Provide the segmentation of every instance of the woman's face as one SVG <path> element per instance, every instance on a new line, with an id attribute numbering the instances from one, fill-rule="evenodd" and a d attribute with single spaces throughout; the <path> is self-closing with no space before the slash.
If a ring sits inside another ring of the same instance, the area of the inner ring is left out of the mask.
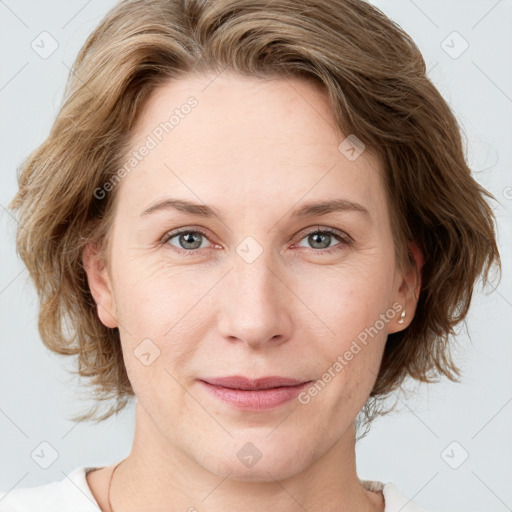
<path id="1" fill-rule="evenodd" d="M 125 363 L 138 403 L 138 434 L 157 453 L 179 453 L 213 473 L 241 480 L 280 479 L 302 470 L 327 453 L 338 443 L 350 446 L 353 423 L 376 381 L 387 334 L 407 327 L 414 307 L 407 299 L 403 278 L 396 269 L 390 219 L 379 163 L 366 152 L 335 135 L 335 122 L 325 96 L 312 85 L 297 79 L 257 80 L 226 73 L 217 76 L 190 76 L 158 88 L 139 121 L 132 140 L 139 161 L 117 184 L 118 203 L 112 232 L 111 275 L 101 270 L 103 282 L 88 271 L 100 318 L 108 327 L 119 327 Z M 202 380 L 232 376 L 260 377 L 278 376 L 313 382 L 301 389 L 300 396 L 278 403 L 260 393 L 244 406 L 218 397 Z M 337 201 L 338 209 L 304 207 L 331 201 Z M 405 325 L 396 324 L 402 306 L 408 307 Z M 174 125 L 165 124 L 175 112 Z M 182 201 L 172 208 L 170 201 Z M 153 207 L 167 200 L 167 206 Z"/>

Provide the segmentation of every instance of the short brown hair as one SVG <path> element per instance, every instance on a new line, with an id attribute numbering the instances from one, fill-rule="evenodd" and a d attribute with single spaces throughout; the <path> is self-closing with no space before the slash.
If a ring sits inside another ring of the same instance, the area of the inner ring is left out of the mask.
<path id="1" fill-rule="evenodd" d="M 413 263 L 406 242 L 413 241 L 424 255 L 417 309 L 411 324 L 405 330 L 389 335 L 377 380 L 364 409 L 367 423 L 385 411 L 378 409 L 379 400 L 398 388 L 406 376 L 429 383 L 442 374 L 455 382 L 460 374 L 450 352 L 454 327 L 466 317 L 476 281 L 481 275 L 485 285 L 493 263 L 501 270 L 492 210 L 485 200 L 495 198 L 475 181 L 465 160 L 459 126 L 449 106 L 426 75 L 426 65 L 415 42 L 395 23 L 368 2 L 358 0 L 130 0 L 116 4 L 89 37 L 74 62 L 62 105 L 48 138 L 24 160 L 19 170 L 19 189 L 10 207 L 19 211 L 17 250 L 29 270 L 40 298 L 39 331 L 45 345 L 55 353 L 77 356 L 78 375 L 91 379 L 97 403 L 114 400 L 104 415 L 97 409 L 72 419 L 101 421 L 122 410 L 134 394 L 124 365 L 118 329 L 106 328 L 99 320 L 83 267 L 82 251 L 90 241 L 98 242 L 108 263 L 108 243 L 117 188 L 100 199 L 94 191 L 116 176 L 130 143 L 130 134 L 152 92 L 164 83 L 192 72 L 220 73 L 226 69 L 248 77 L 297 77 L 316 83 L 330 101 L 340 135 L 354 134 L 382 162 L 387 196 L 390 206 L 398 267 Z"/>

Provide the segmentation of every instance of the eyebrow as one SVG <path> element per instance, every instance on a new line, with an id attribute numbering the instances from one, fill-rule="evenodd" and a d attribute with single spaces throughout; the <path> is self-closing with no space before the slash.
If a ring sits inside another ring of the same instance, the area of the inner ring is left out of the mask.
<path id="1" fill-rule="evenodd" d="M 298 208 L 293 212 L 292 217 L 301 218 L 324 215 L 333 212 L 353 211 L 362 213 L 369 218 L 371 217 L 369 211 L 362 205 L 342 198 L 315 202 L 305 203 Z M 166 198 L 155 203 L 142 212 L 141 217 L 156 211 L 165 210 L 176 210 L 188 214 L 198 216 L 205 218 L 216 218 L 222 221 L 222 216 L 217 209 L 207 205 L 195 203 L 180 199 Z"/>

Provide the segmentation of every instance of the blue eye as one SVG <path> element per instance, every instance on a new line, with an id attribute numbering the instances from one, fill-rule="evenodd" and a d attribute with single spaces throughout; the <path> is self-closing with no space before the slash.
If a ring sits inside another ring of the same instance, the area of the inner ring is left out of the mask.
<path id="1" fill-rule="evenodd" d="M 201 231 L 197 230 L 191 230 L 189 229 L 167 234 L 162 241 L 162 243 L 166 243 L 175 238 L 178 237 L 178 243 L 181 245 L 177 248 L 187 252 L 196 252 L 197 249 L 203 248 L 201 238 L 207 238 L 205 233 Z M 174 246 L 175 248 L 176 246 L 172 244 L 169 244 Z"/>
<path id="2" fill-rule="evenodd" d="M 352 243 L 352 239 L 344 233 L 328 228 L 323 229 L 317 228 L 316 230 L 308 232 L 301 240 L 307 239 L 307 242 L 312 245 L 315 252 L 326 253 L 330 254 L 344 249 L 344 247 L 349 245 Z M 333 239 L 337 239 L 340 243 L 331 247 L 318 247 L 318 245 L 323 245 L 327 240 L 327 246 L 328 246 Z"/>
<path id="3" fill-rule="evenodd" d="M 352 239 L 345 233 L 330 228 L 316 229 L 308 232 L 299 239 L 300 241 L 305 240 L 312 245 L 311 250 L 315 253 L 321 254 L 326 253 L 328 254 L 339 251 L 352 244 Z M 206 233 L 198 229 L 184 229 L 169 233 L 160 241 L 163 245 L 168 244 L 175 248 L 179 252 L 193 254 L 207 247 L 202 243 L 208 239 Z M 330 244 L 333 239 L 338 240 L 339 243 L 331 247 Z M 177 237 L 177 245 L 169 242 Z M 327 241 L 327 247 L 320 247 L 326 243 Z"/>

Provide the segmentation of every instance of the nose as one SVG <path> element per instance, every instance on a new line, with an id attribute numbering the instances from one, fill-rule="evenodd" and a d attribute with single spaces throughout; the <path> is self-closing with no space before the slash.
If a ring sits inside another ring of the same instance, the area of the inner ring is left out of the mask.
<path id="1" fill-rule="evenodd" d="M 242 343 L 255 350 L 261 350 L 269 345 L 273 347 L 282 344 L 291 339 L 293 329 L 292 312 L 294 305 L 292 292 L 288 286 L 283 275 L 270 260 L 262 255 L 255 261 L 249 263 L 235 255 L 233 268 L 222 282 L 222 286 L 218 293 L 220 309 L 218 327 L 222 338 L 235 343 Z"/>

